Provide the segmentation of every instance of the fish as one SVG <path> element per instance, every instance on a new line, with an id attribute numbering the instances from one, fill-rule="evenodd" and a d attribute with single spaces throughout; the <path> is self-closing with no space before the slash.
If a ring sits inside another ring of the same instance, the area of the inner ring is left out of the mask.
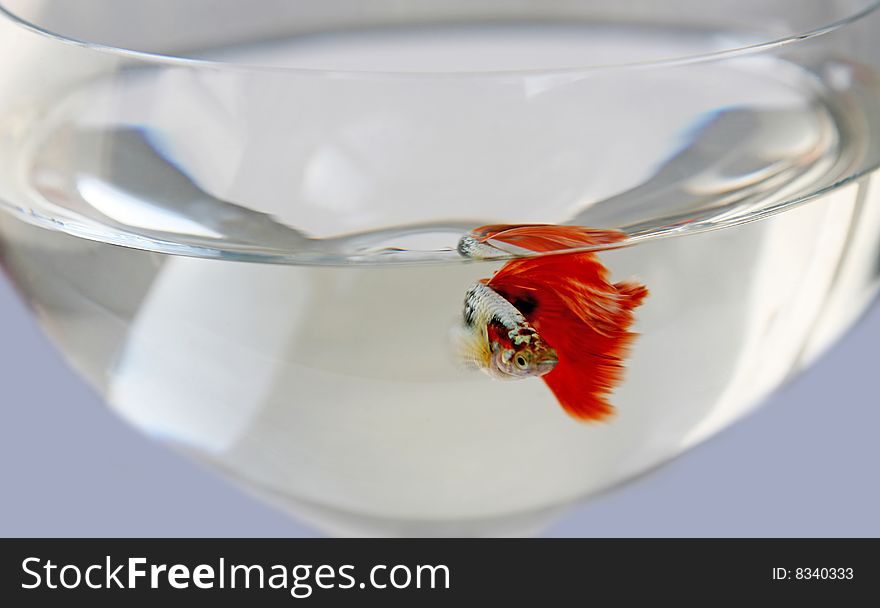
<path id="1" fill-rule="evenodd" d="M 541 378 L 566 413 L 580 421 L 605 420 L 615 412 L 608 397 L 623 380 L 626 357 L 637 334 L 629 330 L 635 319 L 634 312 L 649 294 L 647 287 L 634 279 L 611 283 L 609 272 L 594 251 L 576 251 L 581 249 L 618 243 L 627 237 L 620 231 L 584 227 L 541 224 L 498 225 L 481 226 L 461 238 L 458 244 L 459 254 L 472 259 L 488 259 L 509 253 L 536 254 L 509 260 L 490 278 L 480 280 L 468 289 L 465 296 L 462 327 L 459 336 L 460 355 L 465 362 L 496 378 L 510 379 Z"/>

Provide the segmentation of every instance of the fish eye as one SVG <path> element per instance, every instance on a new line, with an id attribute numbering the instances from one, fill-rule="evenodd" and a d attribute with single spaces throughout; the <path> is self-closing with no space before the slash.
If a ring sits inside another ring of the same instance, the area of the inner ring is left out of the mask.
<path id="1" fill-rule="evenodd" d="M 525 357 L 521 354 L 518 354 L 515 359 L 515 362 L 518 368 L 525 369 L 527 366 L 527 361 Z"/>

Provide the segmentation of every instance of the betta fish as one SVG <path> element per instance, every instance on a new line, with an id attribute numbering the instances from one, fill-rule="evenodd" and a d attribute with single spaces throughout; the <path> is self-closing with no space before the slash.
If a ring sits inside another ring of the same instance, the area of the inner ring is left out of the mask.
<path id="1" fill-rule="evenodd" d="M 540 224 L 492 225 L 479 228 L 460 239 L 458 250 L 463 256 L 480 259 L 517 251 L 549 254 L 510 260 L 490 278 L 480 280 L 467 291 L 459 346 L 463 359 L 494 377 L 510 379 L 541 377 L 567 413 L 580 420 L 601 420 L 613 412 L 608 396 L 623 378 L 624 360 L 636 334 L 628 331 L 634 319 L 633 312 L 649 293 L 646 287 L 634 281 L 610 282 L 609 273 L 593 251 L 553 253 L 562 250 L 613 244 L 626 238 L 620 231 Z"/>

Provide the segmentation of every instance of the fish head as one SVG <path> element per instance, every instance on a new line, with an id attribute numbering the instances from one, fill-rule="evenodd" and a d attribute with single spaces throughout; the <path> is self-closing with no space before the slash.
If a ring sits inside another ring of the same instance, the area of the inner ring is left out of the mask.
<path id="1" fill-rule="evenodd" d="M 533 330 L 512 335 L 502 332 L 489 330 L 490 370 L 496 376 L 512 379 L 543 376 L 553 370 L 558 362 L 557 352 L 541 340 L 539 335 Z"/>

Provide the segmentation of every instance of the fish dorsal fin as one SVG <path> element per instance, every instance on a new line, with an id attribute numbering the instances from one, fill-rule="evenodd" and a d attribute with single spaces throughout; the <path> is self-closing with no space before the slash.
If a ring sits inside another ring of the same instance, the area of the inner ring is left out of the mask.
<path id="1" fill-rule="evenodd" d="M 596 229 L 578 226 L 562 226 L 546 224 L 499 225 L 481 226 L 462 240 L 471 239 L 473 250 L 486 248 L 497 249 L 492 243 L 501 243 L 531 252 L 542 253 L 567 250 L 620 242 L 626 238 L 625 233 L 615 230 Z"/>

